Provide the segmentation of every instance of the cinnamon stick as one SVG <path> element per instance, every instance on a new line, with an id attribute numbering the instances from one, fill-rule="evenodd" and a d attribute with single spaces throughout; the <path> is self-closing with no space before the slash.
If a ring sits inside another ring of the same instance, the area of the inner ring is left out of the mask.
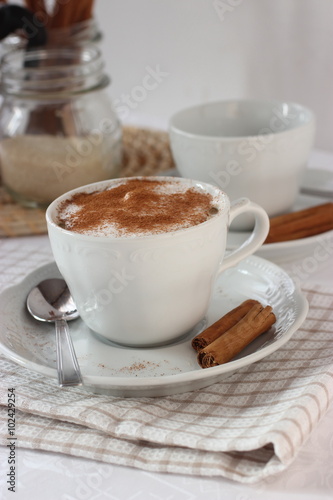
<path id="1" fill-rule="evenodd" d="M 52 13 L 50 26 L 52 29 L 57 28 L 66 28 L 72 25 L 73 13 L 75 12 L 76 4 L 75 0 L 69 0 L 65 3 L 59 2 L 56 0 L 55 5 L 54 3 L 53 13 Z"/>
<path id="2" fill-rule="evenodd" d="M 259 304 L 257 300 L 248 299 L 225 315 L 209 327 L 192 339 L 192 346 L 197 352 L 203 349 L 223 334 L 237 323 L 244 317 L 255 304 Z"/>
<path id="3" fill-rule="evenodd" d="M 233 358 L 247 346 L 251 342 L 260 335 L 266 331 L 275 323 L 276 319 L 271 306 L 264 307 L 260 304 L 255 304 L 245 316 L 235 325 L 213 342 L 199 352 L 197 358 L 199 363 L 202 368 L 206 368 L 220 365 L 229 361 Z"/>
<path id="4" fill-rule="evenodd" d="M 89 19 L 93 17 L 94 4 L 94 0 L 90 1 L 88 1 L 85 9 L 83 13 L 82 20 L 84 20 Z"/>
<path id="5" fill-rule="evenodd" d="M 68 0 L 66 1 L 54 0 L 53 11 L 49 14 L 47 11 L 44 0 L 25 0 L 26 7 L 36 14 L 40 14 L 44 20 L 48 18 L 47 27 L 50 28 L 69 28 L 74 24 L 89 20 L 93 15 L 94 0 Z"/>
<path id="6" fill-rule="evenodd" d="M 92 17 L 93 5 L 93 0 L 80 0 L 80 2 L 75 1 L 75 9 L 73 9 L 71 16 L 71 21 L 70 25 L 74 25 L 74 24 L 83 22 L 91 18 Z"/>
<path id="7" fill-rule="evenodd" d="M 333 202 L 330 202 L 302 210 L 279 216 L 270 219 L 270 230 L 266 239 L 265 243 L 273 243 L 285 241 L 294 240 L 316 235 L 333 229 Z"/>

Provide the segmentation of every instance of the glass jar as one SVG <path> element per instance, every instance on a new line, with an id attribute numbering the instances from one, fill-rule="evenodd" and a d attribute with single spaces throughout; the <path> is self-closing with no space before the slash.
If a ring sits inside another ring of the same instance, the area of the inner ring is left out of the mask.
<path id="1" fill-rule="evenodd" d="M 28 51 L 16 50 L 4 55 L 1 66 L 1 88 L 4 98 L 0 113 L 0 162 L 2 183 L 10 194 L 19 202 L 26 206 L 46 206 L 57 197 L 67 191 L 82 185 L 118 176 L 121 160 L 121 126 L 106 91 L 110 81 L 104 72 L 104 65 L 99 48 L 93 45 L 85 44 L 80 46 L 71 46 Z"/>

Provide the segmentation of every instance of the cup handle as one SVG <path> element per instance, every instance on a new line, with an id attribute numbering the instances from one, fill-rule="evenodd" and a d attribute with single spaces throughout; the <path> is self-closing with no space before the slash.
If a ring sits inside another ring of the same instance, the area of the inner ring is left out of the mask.
<path id="1" fill-rule="evenodd" d="M 241 246 L 234 250 L 225 257 L 219 269 L 218 274 L 230 267 L 235 265 L 240 261 L 246 257 L 253 254 L 264 242 L 268 234 L 270 225 L 268 216 L 264 209 L 255 203 L 246 198 L 241 198 L 231 203 L 229 218 L 229 226 L 234 219 L 238 216 L 245 213 L 250 213 L 254 215 L 255 219 L 255 225 L 250 235 Z"/>

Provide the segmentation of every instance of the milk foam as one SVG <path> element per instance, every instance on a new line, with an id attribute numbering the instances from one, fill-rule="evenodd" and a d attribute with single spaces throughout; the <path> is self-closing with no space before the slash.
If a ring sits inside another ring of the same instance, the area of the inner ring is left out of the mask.
<path id="1" fill-rule="evenodd" d="M 112 194 L 113 190 L 122 185 L 128 184 L 129 188 L 126 194 L 122 197 L 119 208 L 125 212 L 132 213 L 134 217 L 142 218 L 144 226 L 151 224 L 155 226 L 151 230 L 136 228 L 134 231 L 126 227 L 122 227 L 110 217 L 104 221 L 105 212 L 101 214 L 101 219 L 99 223 L 93 227 L 78 230 L 75 225 L 82 215 L 87 212 L 83 210 L 82 205 L 75 202 L 75 198 L 68 200 L 60 206 L 59 217 L 61 226 L 68 230 L 70 230 L 91 236 L 131 237 L 154 235 L 188 228 L 198 224 L 192 222 L 191 217 L 185 216 L 181 219 L 171 223 L 166 228 L 164 223 L 161 223 L 161 227 L 156 226 L 155 219 L 170 212 L 172 215 L 173 209 L 174 194 L 183 195 L 190 190 L 202 195 L 209 196 L 210 200 L 208 212 L 206 205 L 198 203 L 198 206 L 192 207 L 190 215 L 197 215 L 202 218 L 204 222 L 216 216 L 224 207 L 224 197 L 217 195 L 219 194 L 212 195 L 199 187 L 190 184 L 175 180 L 166 180 L 159 184 L 154 185 L 154 181 L 145 178 L 145 183 L 147 186 L 147 194 L 153 193 L 159 195 L 155 205 L 146 207 L 138 201 L 134 209 L 132 204 L 135 203 L 136 191 L 131 189 L 131 178 L 129 179 L 116 182 L 104 191 L 97 192 L 93 192 L 87 195 L 92 199 L 102 192 Z M 109 203 L 111 207 L 112 199 Z"/>

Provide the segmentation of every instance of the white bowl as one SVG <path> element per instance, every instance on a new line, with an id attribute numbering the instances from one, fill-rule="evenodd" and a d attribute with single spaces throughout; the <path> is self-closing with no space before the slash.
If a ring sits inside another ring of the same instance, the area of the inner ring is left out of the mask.
<path id="1" fill-rule="evenodd" d="M 231 200 L 246 196 L 263 207 L 270 217 L 291 210 L 297 196 L 302 175 L 314 140 L 315 128 L 314 114 L 307 108 L 299 104 L 276 101 L 246 100 L 231 100 L 206 103 L 179 111 L 171 118 L 169 130 L 171 148 L 177 168 L 182 176 L 215 184 L 226 192 Z M 251 223 L 250 219 L 241 219 L 233 229 L 247 229 Z"/>

